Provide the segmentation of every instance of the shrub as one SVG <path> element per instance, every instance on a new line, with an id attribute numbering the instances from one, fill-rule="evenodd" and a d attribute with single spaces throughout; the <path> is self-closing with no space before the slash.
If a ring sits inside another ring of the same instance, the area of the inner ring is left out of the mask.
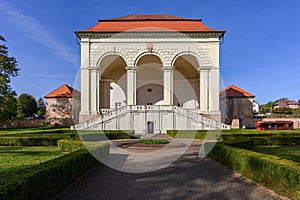
<path id="1" fill-rule="evenodd" d="M 83 141 L 101 141 L 109 139 L 109 140 L 118 139 L 132 139 L 137 137 L 135 136 L 134 135 L 134 131 L 130 131 L 114 130 L 108 130 L 98 131 L 94 130 L 96 131 L 79 131 L 78 133 L 80 137 Z"/>
<path id="2" fill-rule="evenodd" d="M 84 150 L 86 149 L 84 145 L 81 141 L 77 140 L 70 140 L 62 139 L 64 140 L 59 140 L 57 144 L 58 144 L 58 148 L 59 146 L 61 150 L 67 152 L 73 152 L 79 150 Z"/>
<path id="3" fill-rule="evenodd" d="M 166 144 L 170 143 L 166 140 L 158 140 L 152 139 L 149 139 L 145 140 L 139 140 L 138 143 L 143 144 L 151 144 L 149 145 L 154 144 Z"/>
<path id="4" fill-rule="evenodd" d="M 52 133 L 54 134 L 21 134 L 23 135 L 18 134 L 14 134 L 10 136 L 4 136 L 0 137 L 0 145 L 5 146 L 55 146 L 57 145 L 57 141 L 61 139 L 74 139 L 76 135 L 72 133 L 71 134 L 67 134 L 57 133 L 58 134 Z"/>
<path id="5" fill-rule="evenodd" d="M 219 135 L 220 135 L 220 131 L 216 131 L 210 130 L 211 131 L 205 130 L 167 130 L 167 135 L 174 138 L 188 138 L 203 139 L 208 138 L 206 139 L 211 139 L 213 140 L 218 139 Z"/>
<path id="6" fill-rule="evenodd" d="M 68 186 L 75 181 L 87 171 L 91 168 L 99 163 L 90 153 L 86 151 L 80 150 L 55 159 L 50 161 L 45 162 L 36 167 L 32 168 L 28 168 L 16 173 L 12 176 L 8 177 L 0 177 L 0 195 L 1 199 L 47 199 L 53 199 L 57 194 L 63 190 Z M 108 144 L 104 145 L 101 147 L 103 154 L 100 156 L 104 157 L 108 155 Z"/>
<path id="7" fill-rule="evenodd" d="M 240 173 L 244 176 L 253 180 L 267 187 L 272 189 L 279 194 L 287 196 L 293 199 L 300 199 L 300 167 L 297 163 L 287 160 L 281 159 L 275 156 L 268 155 L 250 151 L 245 149 L 241 149 L 223 144 L 217 143 L 214 147 L 209 153 L 208 156 L 214 159 L 236 171 Z M 205 148 L 209 146 L 209 144 L 205 144 Z"/>

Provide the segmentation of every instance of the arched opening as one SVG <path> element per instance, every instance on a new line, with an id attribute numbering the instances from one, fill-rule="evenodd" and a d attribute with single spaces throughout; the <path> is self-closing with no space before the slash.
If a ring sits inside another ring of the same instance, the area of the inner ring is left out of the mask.
<path id="1" fill-rule="evenodd" d="M 126 63 L 122 57 L 118 55 L 109 55 L 101 60 L 100 65 L 100 81 L 99 83 L 100 97 L 99 99 L 100 109 L 112 109 L 126 105 L 127 78 L 126 77 Z"/>
<path id="2" fill-rule="evenodd" d="M 139 105 L 158 105 L 162 104 L 163 100 L 163 80 L 162 63 L 160 59 L 160 58 L 155 55 L 145 55 L 139 59 L 136 65 L 136 104 Z"/>
<path id="3" fill-rule="evenodd" d="M 199 69 L 199 65 L 197 59 L 193 55 L 185 54 L 176 58 L 173 64 L 174 68 L 173 75 L 173 103 L 174 105 L 189 109 L 199 109 L 199 93 L 200 77 L 198 69 Z"/>

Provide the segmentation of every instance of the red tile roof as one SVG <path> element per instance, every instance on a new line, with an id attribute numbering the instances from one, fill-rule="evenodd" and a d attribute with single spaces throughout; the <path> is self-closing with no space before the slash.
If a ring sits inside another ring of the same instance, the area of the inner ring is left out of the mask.
<path id="1" fill-rule="evenodd" d="M 77 32 L 112 32 L 135 31 L 143 32 L 156 31 L 167 31 L 192 32 L 217 32 L 224 33 L 224 31 L 221 31 L 210 28 L 203 24 L 200 19 L 193 19 L 181 18 L 176 16 L 166 15 L 129 15 L 121 17 L 103 20 L 99 20 L 99 22 L 94 26 L 88 29 L 82 30 Z"/>
<path id="2" fill-rule="evenodd" d="M 80 98 L 80 92 L 75 89 L 74 89 L 68 85 L 65 84 L 56 89 L 51 92 L 44 97 L 47 98 L 72 98 L 72 97 L 76 98 Z"/>
<path id="3" fill-rule="evenodd" d="M 231 85 L 225 88 L 225 89 L 221 91 L 221 94 L 225 92 L 226 93 L 226 97 L 250 97 L 254 98 L 255 96 L 252 94 L 234 85 Z"/>

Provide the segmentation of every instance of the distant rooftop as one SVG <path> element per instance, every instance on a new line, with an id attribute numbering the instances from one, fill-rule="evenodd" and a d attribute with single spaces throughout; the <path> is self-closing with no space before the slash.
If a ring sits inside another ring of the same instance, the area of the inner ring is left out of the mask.
<path id="1" fill-rule="evenodd" d="M 224 94 L 225 91 L 225 96 L 228 97 L 248 97 L 252 98 L 256 97 L 252 94 L 234 85 L 231 85 L 225 88 L 225 89 L 221 91 L 221 94 Z"/>
<path id="2" fill-rule="evenodd" d="M 61 86 L 51 92 L 44 97 L 47 98 L 74 98 L 72 97 L 76 98 L 80 98 L 80 92 L 75 89 L 74 89 L 70 86 L 66 84 L 65 84 Z"/>
<path id="3" fill-rule="evenodd" d="M 100 19 L 96 25 L 90 28 L 86 29 L 76 32 L 77 33 L 88 33 L 99 32 L 97 33 L 106 32 L 114 32 L 134 31 L 138 30 L 140 32 L 160 31 L 167 30 L 182 32 L 205 32 L 224 33 L 224 31 L 216 30 L 208 27 L 202 23 L 201 19 L 195 19 L 181 18 L 181 17 L 164 14 L 147 14 L 143 15 L 143 14 L 138 15 L 134 14 L 115 18 L 107 19 Z"/>

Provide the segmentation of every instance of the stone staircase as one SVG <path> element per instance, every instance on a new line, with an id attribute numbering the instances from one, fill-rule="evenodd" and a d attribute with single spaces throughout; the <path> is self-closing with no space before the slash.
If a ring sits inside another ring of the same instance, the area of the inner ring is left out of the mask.
<path id="1" fill-rule="evenodd" d="M 151 119 L 156 121 L 161 120 L 161 116 L 164 115 L 169 118 L 173 118 L 173 122 L 177 118 L 182 120 L 182 122 L 188 124 L 192 122 L 197 129 L 208 130 L 208 129 L 215 130 L 219 130 L 230 129 L 230 126 L 209 118 L 205 117 L 202 115 L 193 111 L 176 106 L 160 105 L 134 105 L 130 106 L 125 106 L 106 112 L 95 118 L 79 124 L 73 126 L 72 128 L 78 130 L 103 130 L 107 129 L 114 130 L 122 130 L 135 129 L 131 126 L 123 127 L 119 124 L 120 118 L 126 120 L 122 123 L 125 124 L 131 122 L 133 118 L 132 115 L 141 115 L 141 116 L 150 114 L 156 117 L 151 117 Z M 174 123 L 170 123 L 164 128 L 176 130 Z M 186 128 L 187 130 L 191 129 L 193 131 L 192 126 L 187 125 Z M 109 124 L 110 129 L 104 125 Z"/>

